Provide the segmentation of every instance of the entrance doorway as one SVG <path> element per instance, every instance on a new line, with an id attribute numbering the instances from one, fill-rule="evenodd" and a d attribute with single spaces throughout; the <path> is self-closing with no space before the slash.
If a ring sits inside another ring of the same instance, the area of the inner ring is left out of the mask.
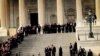
<path id="1" fill-rule="evenodd" d="M 30 22 L 31 26 L 38 25 L 38 13 L 30 13 Z"/>

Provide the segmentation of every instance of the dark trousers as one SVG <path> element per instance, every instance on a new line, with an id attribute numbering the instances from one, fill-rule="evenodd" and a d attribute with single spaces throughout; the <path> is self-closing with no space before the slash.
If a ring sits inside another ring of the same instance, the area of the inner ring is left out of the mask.
<path id="1" fill-rule="evenodd" d="M 56 56 L 55 52 L 54 54 L 53 52 L 52 56 Z"/>

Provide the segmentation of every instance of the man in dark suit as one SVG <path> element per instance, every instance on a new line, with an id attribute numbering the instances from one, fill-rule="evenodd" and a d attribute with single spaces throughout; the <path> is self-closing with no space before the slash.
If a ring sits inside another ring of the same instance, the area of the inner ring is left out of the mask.
<path id="1" fill-rule="evenodd" d="M 45 56 L 48 56 L 48 51 L 46 46 L 45 51 Z"/>
<path id="2" fill-rule="evenodd" d="M 51 47 L 48 46 L 48 56 L 51 56 L 51 49 L 52 51 Z"/>
<path id="3" fill-rule="evenodd" d="M 56 56 L 56 47 L 52 45 L 52 56 Z"/>
<path id="4" fill-rule="evenodd" d="M 69 47 L 70 51 L 70 56 L 73 56 L 73 47 L 71 42 Z"/>
<path id="5" fill-rule="evenodd" d="M 77 42 L 75 42 L 74 45 L 74 50 L 76 54 L 77 52 Z"/>
<path id="6" fill-rule="evenodd" d="M 89 49 L 88 54 L 88 56 L 93 56 L 93 51 L 92 53 L 91 49 Z"/>
<path id="7" fill-rule="evenodd" d="M 61 33 L 61 25 L 59 25 L 57 27 L 58 29 L 58 33 Z"/>
<path id="8" fill-rule="evenodd" d="M 63 51 L 61 46 L 60 45 L 59 52 L 59 56 L 63 56 Z"/>

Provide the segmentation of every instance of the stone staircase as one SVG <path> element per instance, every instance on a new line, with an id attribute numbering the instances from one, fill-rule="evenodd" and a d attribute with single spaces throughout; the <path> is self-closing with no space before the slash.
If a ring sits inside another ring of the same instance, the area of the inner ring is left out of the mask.
<path id="1" fill-rule="evenodd" d="M 52 44 L 56 46 L 57 52 L 56 51 L 56 56 L 58 56 L 59 51 L 58 53 L 58 51 L 60 46 L 62 46 L 63 50 L 63 56 L 70 56 L 69 53 L 69 46 L 70 42 L 73 43 L 76 41 L 75 33 L 58 33 L 56 34 L 42 34 L 44 35 L 39 34 L 35 35 L 31 35 L 27 37 L 26 36 L 24 40 L 18 47 L 18 48 L 12 50 L 12 56 L 15 56 L 16 53 L 20 53 L 20 56 L 32 56 L 34 54 L 36 56 L 38 56 L 39 51 L 40 52 L 40 56 L 45 56 L 44 53 L 45 55 L 44 51 L 44 48 L 48 46 L 51 46 Z"/>

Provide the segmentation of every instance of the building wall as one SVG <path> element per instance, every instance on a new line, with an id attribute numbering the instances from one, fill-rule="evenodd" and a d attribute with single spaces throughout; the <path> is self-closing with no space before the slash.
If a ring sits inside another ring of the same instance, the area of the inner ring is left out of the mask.
<path id="1" fill-rule="evenodd" d="M 50 24 L 57 23 L 57 9 L 56 0 L 45 0 L 45 4 L 46 14 L 45 18 L 46 16 L 46 24 Z M 76 1 L 74 0 L 65 0 L 63 1 L 64 9 L 64 24 L 71 21 L 76 20 Z M 18 0 L 14 0 L 10 0 L 10 27 L 17 27 L 19 23 L 18 18 L 19 20 L 19 13 L 18 8 L 19 4 L 18 6 Z M 27 15 L 26 17 L 28 18 L 30 24 L 30 13 L 38 13 L 37 2 L 37 0 L 25 0 L 25 3 Z M 83 14 L 85 14 L 84 11 L 85 13 L 85 8 L 86 6 L 90 6 L 91 8 L 95 9 L 95 6 L 94 1 L 96 0 L 88 0 L 90 1 L 86 0 L 82 0 Z M 12 2 L 14 1 L 14 3 Z"/>
<path id="2" fill-rule="evenodd" d="M 76 17 L 76 1 L 74 0 L 64 0 L 64 23 L 66 23 L 70 21 L 72 21 L 72 19 L 76 19 L 75 15 Z"/>
<path id="3" fill-rule="evenodd" d="M 57 13 L 56 9 L 57 11 L 56 4 L 56 0 L 46 0 L 45 4 L 46 6 L 45 5 L 46 11 L 46 23 L 49 24 L 57 23 Z"/>

